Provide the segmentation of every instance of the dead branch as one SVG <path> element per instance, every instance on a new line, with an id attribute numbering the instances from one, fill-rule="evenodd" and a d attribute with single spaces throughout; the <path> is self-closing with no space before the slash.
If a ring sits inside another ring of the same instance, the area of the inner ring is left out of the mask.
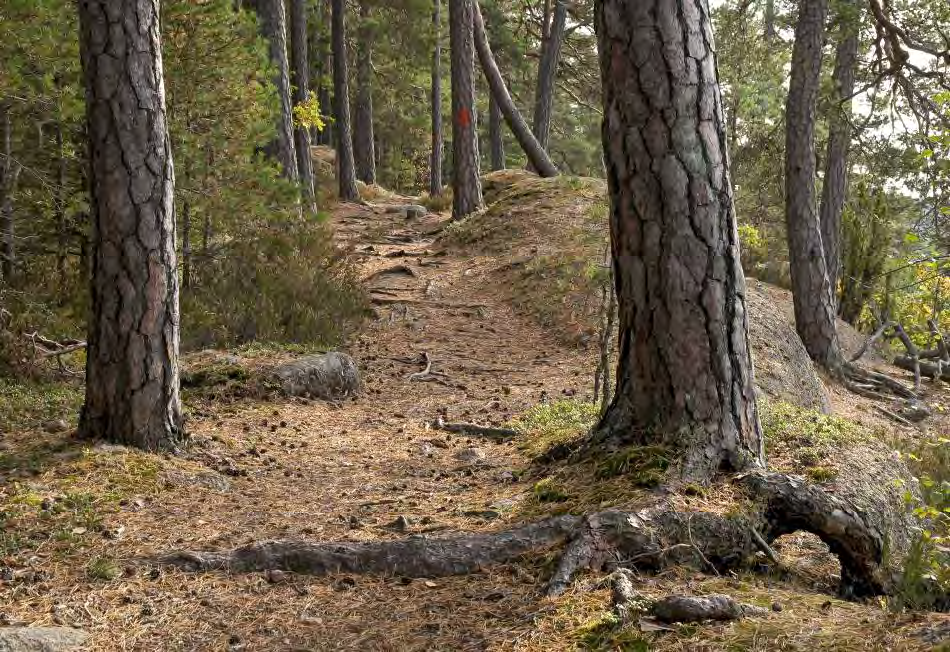
<path id="1" fill-rule="evenodd" d="M 507 428 L 484 426 L 476 424 L 459 422 L 457 423 L 449 423 L 444 421 L 441 415 L 431 424 L 434 428 L 457 434 L 468 436 L 481 436 L 506 441 L 514 438 L 519 435 L 518 431 Z"/>
<path id="2" fill-rule="evenodd" d="M 909 356 L 913 363 L 914 381 L 914 387 L 915 391 L 919 391 L 921 387 L 920 355 L 919 350 L 908 335 L 901 324 L 898 323 L 894 325 L 894 331 L 896 336 L 902 343 L 907 351 Z"/>
<path id="3" fill-rule="evenodd" d="M 895 326 L 895 322 L 887 321 L 882 324 L 862 345 L 858 350 L 851 358 L 849 362 L 854 363 L 861 359 L 870 348 L 876 340 L 880 338 L 887 330 Z"/>
<path id="4" fill-rule="evenodd" d="M 418 381 L 422 382 L 427 381 L 434 381 L 441 382 L 447 375 L 441 372 L 436 372 L 432 371 L 432 361 L 427 352 L 423 352 L 422 355 L 425 366 L 424 371 L 412 373 L 408 377 L 409 382 Z"/>
<path id="5" fill-rule="evenodd" d="M 909 371 L 913 371 L 919 366 L 920 373 L 926 377 L 934 379 L 939 379 L 950 382 L 950 366 L 948 366 L 940 360 L 934 363 L 915 361 L 910 356 L 898 356 L 894 359 L 893 364 L 898 367 Z"/>
<path id="6" fill-rule="evenodd" d="M 905 418 L 881 406 L 875 406 L 875 408 L 884 415 L 896 422 L 902 425 L 910 427 L 916 427 L 912 422 Z"/>
<path id="7" fill-rule="evenodd" d="M 719 594 L 698 597 L 682 596 L 669 596 L 655 602 L 650 609 L 651 614 L 662 622 L 671 623 L 681 623 L 699 622 L 711 620 L 720 621 L 736 620 L 751 616 L 762 616 L 768 613 L 766 609 L 737 601 L 730 596 Z"/>

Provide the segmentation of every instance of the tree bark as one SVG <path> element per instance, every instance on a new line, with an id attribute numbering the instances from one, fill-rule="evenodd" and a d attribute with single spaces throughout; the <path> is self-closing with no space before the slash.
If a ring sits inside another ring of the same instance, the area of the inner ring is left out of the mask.
<path id="1" fill-rule="evenodd" d="M 290 0 L 290 12 L 291 56 L 293 79 L 293 104 L 305 104 L 309 98 L 309 76 L 310 72 L 308 46 L 308 0 Z M 313 213 L 316 211 L 312 162 L 310 150 L 310 132 L 306 126 L 294 126 L 294 140 L 298 174 L 305 201 Z"/>
<path id="2" fill-rule="evenodd" d="M 841 268 L 841 222 L 848 189 L 848 155 L 851 142 L 851 96 L 854 90 L 859 44 L 859 13 L 855 2 L 844 4 L 840 16 L 840 39 L 837 47 L 833 75 L 833 103 L 825 165 L 820 212 L 820 226 L 829 282 L 837 309 L 837 289 Z"/>
<path id="3" fill-rule="evenodd" d="M 16 258 L 15 233 L 15 224 L 13 206 L 13 198 L 21 168 L 18 162 L 13 159 L 12 144 L 12 121 L 8 104 L 2 103 L 0 107 L 0 120 L 3 130 L 3 148 L 4 156 L 0 170 L 0 235 L 2 239 L 0 246 L 0 274 L 7 284 L 11 283 L 14 275 Z"/>
<path id="4" fill-rule="evenodd" d="M 376 160 L 374 138 L 372 85 L 372 46 L 373 32 L 368 23 L 370 19 L 370 9 L 365 0 L 359 4 L 360 20 L 357 57 L 357 89 L 354 107 L 354 130 L 353 137 L 357 178 L 364 183 L 371 185 L 376 183 Z"/>
<path id="5" fill-rule="evenodd" d="M 475 61 L 473 28 L 474 22 L 475 0 L 449 0 L 450 46 L 453 149 L 453 219 L 460 219 L 480 209 L 483 205 L 475 105 Z"/>
<path id="6" fill-rule="evenodd" d="M 565 32 L 567 13 L 567 0 L 556 0 L 552 18 L 549 37 L 545 40 L 540 59 L 536 89 L 532 131 L 543 149 L 547 150 L 548 146 L 550 130 L 556 79 L 561 50 Z"/>
<path id="7" fill-rule="evenodd" d="M 431 75 L 431 141 L 429 188 L 429 196 L 441 196 L 443 188 L 443 128 L 442 105 L 441 72 L 441 0 L 434 0 L 433 7 L 432 21 L 434 33 L 434 42 Z"/>
<path id="8" fill-rule="evenodd" d="M 80 38 L 85 86 L 91 178 L 92 248 L 91 300 L 86 373 L 86 397 L 80 420 L 80 434 L 152 450 L 176 450 L 184 440 L 178 372 L 179 328 L 178 283 L 176 270 L 173 167 L 167 126 L 159 26 L 159 0 L 79 0 Z"/>
<path id="9" fill-rule="evenodd" d="M 332 34 L 334 102 L 337 172 L 339 191 L 339 200 L 344 201 L 359 201 L 359 193 L 357 189 L 351 126 L 350 122 L 349 89 L 345 35 L 345 0 L 331 0 L 332 12 Z"/>
<path id="10" fill-rule="evenodd" d="M 766 0 L 765 4 L 764 19 L 764 36 L 766 41 L 770 43 L 774 41 L 777 35 L 775 5 L 775 0 Z"/>
<path id="11" fill-rule="evenodd" d="M 330 84 L 328 82 L 332 74 L 332 54 L 329 22 L 330 18 L 329 0 L 319 0 L 317 4 L 319 11 L 319 19 L 318 26 L 313 31 L 315 38 L 315 45 L 312 51 L 315 55 L 316 62 L 315 77 L 315 84 L 319 106 L 322 114 L 332 111 L 332 101 Z M 332 121 L 327 121 L 323 129 L 314 134 L 314 141 L 319 145 L 330 146 L 334 143 Z"/>
<path id="12" fill-rule="evenodd" d="M 826 265 L 816 197 L 815 114 L 820 81 L 822 51 L 827 0 L 801 0 L 796 31 L 786 110 L 786 220 L 791 280 L 797 331 L 812 359 L 834 373 L 841 367 L 841 354 L 836 330 L 834 297 Z"/>
<path id="13" fill-rule="evenodd" d="M 506 162 L 504 146 L 503 129 L 503 123 L 504 119 L 500 108 L 493 95 L 489 96 L 489 138 L 491 169 L 495 171 L 506 169 Z"/>
<path id="14" fill-rule="evenodd" d="M 286 18 L 283 0 L 251 0 L 258 17 L 260 34 L 268 41 L 270 61 L 276 70 L 274 82 L 280 100 L 281 110 L 277 124 L 277 136 L 273 153 L 281 167 L 283 176 L 292 181 L 299 181 L 298 167 L 294 136 L 292 104 L 286 42 Z"/>
<path id="15" fill-rule="evenodd" d="M 66 204 L 68 199 L 67 180 L 67 161 L 65 153 L 62 118 L 58 117 L 55 123 L 55 140 L 57 148 L 57 183 L 55 203 L 56 226 L 57 232 L 57 258 L 56 263 L 61 299 L 65 297 L 65 292 L 67 281 L 67 272 L 66 268 L 68 239 L 68 232 L 66 216 Z"/>
<path id="16" fill-rule="evenodd" d="M 726 146 L 725 125 L 716 70 L 711 21 L 705 3 L 683 5 L 675 0 L 655 0 L 631 3 L 624 0 L 603 0 L 597 3 L 596 20 L 605 108 L 602 132 L 611 209 L 610 223 L 619 323 L 619 363 L 615 396 L 600 423 L 600 437 L 622 444 L 668 444 L 683 450 L 683 477 L 705 482 L 723 467 L 736 470 L 764 465 L 762 443 L 753 386 L 744 285 Z"/>
<path id="17" fill-rule="evenodd" d="M 531 131 L 513 101 L 509 93 L 492 54 L 484 24 L 477 0 L 473 0 L 474 18 L 474 40 L 481 66 L 494 98 L 503 114 L 509 127 L 527 156 L 531 166 L 542 177 L 558 176 L 558 170 Z"/>

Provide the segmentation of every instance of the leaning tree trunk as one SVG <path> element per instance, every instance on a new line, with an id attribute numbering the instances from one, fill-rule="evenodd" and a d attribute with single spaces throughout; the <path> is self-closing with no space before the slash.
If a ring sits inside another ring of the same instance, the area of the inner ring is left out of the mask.
<path id="1" fill-rule="evenodd" d="M 797 331 L 812 359 L 833 372 L 840 367 L 841 358 L 835 322 L 835 303 L 826 264 L 816 198 L 815 114 L 820 81 L 822 51 L 827 0 L 801 0 L 793 53 L 786 112 L 786 221 L 792 290 Z"/>
<path id="2" fill-rule="evenodd" d="M 184 441 L 178 372 L 179 318 L 173 190 L 174 177 L 167 125 L 160 40 L 158 0 L 80 0 L 79 7 L 91 177 L 92 248 L 91 300 L 86 373 L 86 397 L 80 420 L 80 434 L 153 450 L 175 450 Z"/>
<path id="3" fill-rule="evenodd" d="M 340 201 L 354 201 L 360 199 L 356 181 L 352 135 L 350 123 L 349 92 L 345 35 L 345 0 L 332 0 L 332 34 L 334 102 L 337 170 Z"/>
<path id="4" fill-rule="evenodd" d="M 429 196 L 438 196 L 442 195 L 443 183 L 442 159 L 443 151 L 443 132 L 441 74 L 441 0 L 434 0 L 432 19 L 434 34 L 434 41 L 431 76 L 431 142 L 429 188 Z"/>
<path id="5" fill-rule="evenodd" d="M 540 59 L 536 89 L 533 122 L 532 130 L 541 147 L 546 150 L 548 146 L 557 72 L 565 32 L 567 13 L 567 0 L 555 0 L 555 4 L 549 37 L 545 40 Z"/>
<path id="6" fill-rule="evenodd" d="M 530 165 L 542 177 L 558 176 L 558 170 L 531 131 L 513 101 L 506 86 L 492 54 L 484 24 L 477 0 L 473 0 L 474 16 L 474 37 L 479 59 L 493 96 L 513 133 L 527 156 Z"/>
<path id="7" fill-rule="evenodd" d="M 453 219 L 460 219 L 478 210 L 483 204 L 475 106 L 475 60 L 473 30 L 474 0 L 449 0 L 450 46 L 453 149 Z"/>
<path id="8" fill-rule="evenodd" d="M 489 100 L 489 138 L 491 169 L 495 171 L 506 169 L 506 162 L 504 146 L 503 129 L 503 116 L 500 108 L 494 97 L 490 95 Z"/>
<path id="9" fill-rule="evenodd" d="M 762 443 L 753 387 L 744 284 L 726 148 L 726 134 L 712 38 L 711 18 L 704 2 L 683 11 L 676 0 L 644 2 L 600 0 L 596 15 L 604 99 L 603 139 L 611 208 L 610 223 L 619 317 L 619 362 L 615 397 L 599 425 L 599 437 L 618 444 L 666 443 L 682 450 L 685 478 L 706 481 L 722 468 L 738 470 L 763 465 Z"/>
<path id="10" fill-rule="evenodd" d="M 286 20 L 283 0 L 253 0 L 253 5 L 258 16 L 260 33 L 269 42 L 269 55 L 276 72 L 274 80 L 281 106 L 281 110 L 277 124 L 277 136 L 274 154 L 281 166 L 283 176 L 292 181 L 299 180 L 297 158 L 294 138 L 292 104 L 286 43 Z"/>
<path id="11" fill-rule="evenodd" d="M 308 0 L 290 0 L 291 67 L 293 74 L 293 101 L 295 105 L 307 103 L 309 96 L 308 18 Z M 315 212 L 316 208 L 312 162 L 310 150 L 310 131 L 305 125 L 294 126 L 294 136 L 297 167 L 305 203 Z"/>
<path id="12" fill-rule="evenodd" d="M 357 86 L 354 110 L 353 141 L 354 145 L 356 174 L 359 180 L 369 185 L 376 184 L 376 167 L 374 143 L 372 84 L 372 46 L 373 32 L 368 23 L 370 19 L 370 10 L 365 0 L 359 4 L 360 20 L 357 59 Z"/>
<path id="13" fill-rule="evenodd" d="M 833 298 L 836 299 L 836 291 L 841 269 L 841 223 L 844 206 L 847 198 L 848 176 L 848 154 L 851 142 L 851 97 L 854 91 L 856 69 L 859 45 L 859 24 L 856 3 L 844 5 L 840 15 L 840 40 L 837 47 L 833 76 L 834 98 L 825 166 L 820 213 L 820 226 L 828 276 Z"/>

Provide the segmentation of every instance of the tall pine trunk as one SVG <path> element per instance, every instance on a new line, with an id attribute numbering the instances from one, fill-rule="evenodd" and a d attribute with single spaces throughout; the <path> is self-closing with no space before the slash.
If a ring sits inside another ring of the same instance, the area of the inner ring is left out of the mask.
<path id="1" fill-rule="evenodd" d="M 567 0 L 556 0 L 548 38 L 544 41 L 540 58 L 536 88 L 532 131 L 543 149 L 548 148 L 557 71 L 565 32 L 567 13 Z"/>
<path id="2" fill-rule="evenodd" d="M 356 96 L 354 106 L 353 138 L 355 157 L 356 175 L 359 180 L 370 185 L 376 183 L 376 166 L 374 142 L 372 83 L 372 41 L 374 37 L 370 24 L 370 10 L 365 0 L 359 4 L 360 22 L 358 31 Z"/>
<path id="3" fill-rule="evenodd" d="M 79 0 L 80 38 L 85 86 L 91 178 L 92 247 L 91 300 L 86 373 L 86 397 L 80 421 L 80 434 L 153 450 L 176 450 L 184 442 L 178 373 L 179 331 L 178 285 L 175 248 L 174 177 L 167 125 L 160 40 L 158 0 Z"/>
<path id="4" fill-rule="evenodd" d="M 274 81 L 280 101 L 281 109 L 277 124 L 277 137 L 271 152 L 280 164 L 284 177 L 292 181 L 299 180 L 297 158 L 294 138 L 292 104 L 286 42 L 286 22 L 285 9 L 283 0 L 251 0 L 258 17 L 260 34 L 268 41 L 270 60 L 276 71 Z"/>
<path id="5" fill-rule="evenodd" d="M 600 434 L 615 444 L 661 444 L 678 449 L 683 457 L 683 476 L 691 480 L 706 481 L 720 469 L 738 470 L 763 464 L 762 441 L 754 396 L 744 286 L 728 162 L 724 119 L 717 76 L 711 22 L 706 3 L 681 3 L 676 0 L 599 0 L 595 7 L 604 101 L 603 140 L 611 209 L 610 225 L 619 321 L 619 358 L 616 393 L 600 424 Z"/>
<path id="6" fill-rule="evenodd" d="M 442 166 L 443 150 L 443 128 L 442 105 L 441 72 L 441 0 L 434 0 L 433 5 L 432 21 L 434 33 L 434 40 L 431 75 L 431 141 L 429 187 L 429 195 L 434 196 L 441 196 L 443 187 L 443 170 Z"/>
<path id="7" fill-rule="evenodd" d="M 789 90 L 786 107 L 786 221 L 792 291 L 797 331 L 812 359 L 833 372 L 839 368 L 841 361 L 835 318 L 835 302 L 826 264 L 816 197 L 815 121 L 817 100 L 820 84 L 822 51 L 827 0 L 801 0 L 793 50 Z"/>
<path id="8" fill-rule="evenodd" d="M 297 105 L 305 103 L 309 100 L 309 74 L 310 76 L 308 45 L 308 0 L 290 0 L 291 65 L 293 76 L 293 103 Z M 312 211 L 316 210 L 312 162 L 310 150 L 310 132 L 306 126 L 294 126 L 294 139 L 297 168 L 305 202 Z"/>
<path id="9" fill-rule="evenodd" d="M 841 225 L 843 209 L 847 200 L 848 182 L 848 157 L 851 141 L 851 96 L 854 90 L 859 44 L 859 11 L 855 2 L 843 5 L 839 15 L 840 29 L 833 74 L 834 94 L 824 175 L 820 213 L 820 226 L 828 276 L 833 295 L 836 301 L 841 268 Z"/>
<path id="10" fill-rule="evenodd" d="M 13 202 L 13 198 L 21 168 L 17 161 L 12 157 L 12 139 L 13 130 L 9 104 L 0 102 L 0 123 L 2 123 L 4 156 L 0 170 L 0 239 L 0 273 L 8 285 L 13 281 L 16 259 L 16 235 Z"/>
<path id="11" fill-rule="evenodd" d="M 459 219 L 481 208 L 483 201 L 480 177 L 480 168 L 475 105 L 475 58 L 473 28 L 474 0 L 449 0 L 450 45 L 453 151 L 453 219 Z"/>
<path id="12" fill-rule="evenodd" d="M 344 201 L 355 201 L 359 199 L 355 169 L 352 135 L 350 122 L 349 89 L 345 26 L 345 0 L 332 0 L 332 39 L 333 61 L 334 107 L 337 169 L 339 200 Z"/>
<path id="13" fill-rule="evenodd" d="M 506 169 L 506 160 L 504 146 L 503 128 L 504 120 L 501 110 L 493 95 L 489 96 L 489 140 L 491 169 L 494 171 Z"/>
<path id="14" fill-rule="evenodd" d="M 332 54 L 329 0 L 318 0 L 318 23 L 312 31 L 314 46 L 311 51 L 315 59 L 314 74 L 314 84 L 321 113 L 326 115 L 332 112 Z M 328 120 L 322 130 L 318 131 L 314 130 L 313 139 L 318 145 L 331 146 L 334 142 L 332 121 Z"/>

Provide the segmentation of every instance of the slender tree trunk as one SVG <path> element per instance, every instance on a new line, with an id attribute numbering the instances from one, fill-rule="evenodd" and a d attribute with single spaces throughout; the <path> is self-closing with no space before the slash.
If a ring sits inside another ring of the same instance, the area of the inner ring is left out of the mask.
<path id="1" fill-rule="evenodd" d="M 786 220 L 791 278 L 797 331 L 812 359 L 833 372 L 840 367 L 841 357 L 836 329 L 834 297 L 826 266 L 816 196 L 815 115 L 820 80 L 824 25 L 827 9 L 827 0 L 800 0 L 786 110 Z"/>
<path id="2" fill-rule="evenodd" d="M 92 247 L 91 303 L 86 372 L 86 397 L 80 420 L 80 434 L 153 450 L 176 450 L 183 443 L 183 430 L 178 371 L 179 327 L 178 284 L 175 256 L 174 175 L 167 126 L 159 26 L 159 0 L 79 0 L 81 58 L 84 70 L 91 177 Z"/>
<path id="3" fill-rule="evenodd" d="M 364 0 L 359 5 L 360 19 L 357 59 L 357 89 L 354 110 L 354 131 L 353 136 L 357 179 L 371 185 L 376 183 L 375 144 L 373 121 L 372 77 L 372 47 L 373 31 L 368 24 L 370 19 L 370 8 Z"/>
<path id="4" fill-rule="evenodd" d="M 820 219 L 822 242 L 833 299 L 837 300 L 837 289 L 841 266 L 841 226 L 842 214 L 847 197 L 848 183 L 848 154 L 851 142 L 851 96 L 854 90 L 859 44 L 859 34 L 858 9 L 856 3 L 844 5 L 840 15 L 840 39 L 837 47 L 833 75 L 834 95 L 823 183 Z"/>
<path id="5" fill-rule="evenodd" d="M 12 157 L 12 122 L 8 104 L 0 104 L 0 122 L 2 122 L 4 159 L 0 168 L 0 235 L 2 235 L 2 249 L 0 249 L 0 272 L 8 284 L 12 282 L 16 264 L 15 227 L 13 197 L 21 167 Z"/>
<path id="6" fill-rule="evenodd" d="M 566 27 L 567 9 L 567 0 L 555 0 L 555 4 L 549 37 L 545 40 L 540 59 L 536 89 L 533 122 L 532 130 L 541 147 L 546 150 L 548 147 L 557 71 Z"/>
<path id="7" fill-rule="evenodd" d="M 474 0 L 449 0 L 452 115 L 453 149 L 453 219 L 459 219 L 481 208 L 483 201 L 480 177 L 480 166 L 476 118 L 474 73 L 475 58 L 473 32 Z"/>
<path id="8" fill-rule="evenodd" d="M 476 0 L 473 0 L 474 14 L 474 37 L 479 59 L 493 96 L 504 116 L 509 127 L 528 157 L 529 163 L 542 177 L 556 176 L 559 172 L 527 125 L 513 101 L 496 64 L 490 48 L 483 20 Z"/>
<path id="9" fill-rule="evenodd" d="M 328 81 L 332 74 L 332 56 L 330 30 L 331 12 L 329 8 L 328 0 L 318 0 L 319 20 L 317 28 L 314 30 L 316 45 L 313 50 L 317 64 L 316 71 L 316 89 L 318 102 L 320 106 L 321 114 L 326 115 L 332 111 L 331 83 Z M 315 133 L 314 138 L 318 145 L 333 146 L 333 121 L 327 120 L 323 129 Z"/>
<path id="10" fill-rule="evenodd" d="M 765 28 L 764 29 L 764 38 L 770 43 L 774 41 L 777 35 L 775 7 L 775 0 L 766 0 L 765 4 L 764 19 Z"/>
<path id="11" fill-rule="evenodd" d="M 500 108 L 493 95 L 489 96 L 489 136 L 491 169 L 494 171 L 506 169 L 506 160 L 504 146 L 503 129 L 504 119 Z"/>
<path id="12" fill-rule="evenodd" d="M 337 171 L 339 190 L 339 200 L 344 201 L 355 201 L 359 199 L 355 169 L 352 135 L 350 123 L 349 93 L 345 33 L 345 0 L 332 0 L 332 30 L 335 126 Z"/>
<path id="13" fill-rule="evenodd" d="M 429 188 L 429 195 L 434 196 L 441 196 L 443 187 L 443 173 L 442 169 L 443 147 L 443 129 L 441 77 L 441 6 L 442 0 L 434 0 L 432 19 L 434 34 L 434 41 L 431 76 L 431 142 Z"/>
<path id="14" fill-rule="evenodd" d="M 308 34 L 308 0 L 290 0 L 290 11 L 291 57 L 293 77 L 293 103 L 297 105 L 306 103 L 309 98 L 309 79 Z M 304 126 L 294 126 L 295 151 L 298 173 L 305 201 L 313 213 L 316 209 L 309 129 Z"/>
<path id="15" fill-rule="evenodd" d="M 67 184 L 67 163 L 64 146 L 64 139 L 61 115 L 55 121 L 55 139 L 57 150 L 57 187 L 55 195 L 55 211 L 57 235 L 57 251 L 56 266 L 61 296 L 61 300 L 65 300 L 65 291 L 67 283 L 67 272 L 66 268 L 68 239 L 68 229 L 66 217 L 66 205 L 68 197 Z"/>
<path id="16" fill-rule="evenodd" d="M 270 59 L 276 70 L 274 81 L 280 101 L 281 109 L 277 125 L 277 137 L 273 153 L 280 164 L 284 177 L 293 181 L 299 180 L 294 138 L 292 104 L 286 43 L 286 18 L 283 0 L 251 0 L 258 16 L 260 33 L 269 43 Z"/>
<path id="17" fill-rule="evenodd" d="M 185 195 L 182 201 L 182 225 L 181 229 L 182 237 L 182 290 L 189 290 L 192 286 L 192 273 L 193 265 L 191 232 L 192 228 L 192 204 L 187 193 L 181 193 Z M 188 158 L 183 159 L 183 177 L 178 183 L 179 190 L 184 189 L 190 190 L 193 182 L 192 167 Z"/>
<path id="18" fill-rule="evenodd" d="M 726 133 L 716 69 L 711 22 L 706 3 L 697 3 L 687 12 L 677 0 L 646 2 L 602 0 L 596 3 L 596 21 L 604 98 L 603 140 L 611 209 L 610 223 L 619 323 L 619 358 L 616 393 L 600 424 L 601 435 L 616 443 L 672 445 L 683 453 L 683 477 L 704 482 L 722 468 L 736 470 L 763 465 L 762 442 L 754 394 L 743 277 L 726 148 Z"/>

